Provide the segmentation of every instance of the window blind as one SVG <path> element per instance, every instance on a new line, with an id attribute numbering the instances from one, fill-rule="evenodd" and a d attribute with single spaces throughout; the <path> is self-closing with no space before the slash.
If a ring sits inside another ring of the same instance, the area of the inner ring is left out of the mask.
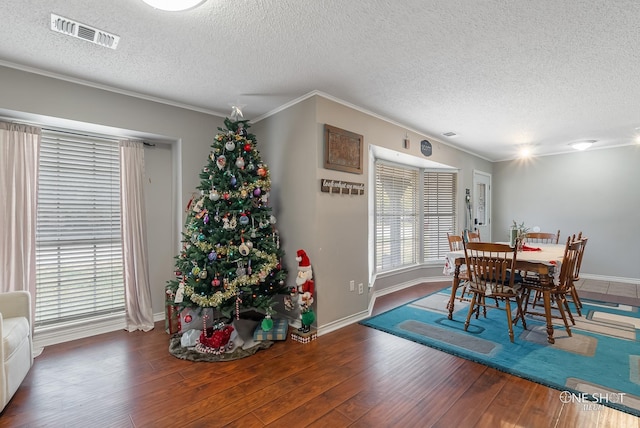
<path id="1" fill-rule="evenodd" d="M 418 178 L 418 170 L 398 167 L 381 162 L 376 162 L 375 208 L 376 228 L 375 246 L 376 250 L 376 271 L 381 272 L 417 263 L 419 239 L 418 226 Z"/>
<path id="2" fill-rule="evenodd" d="M 456 229 L 457 209 L 456 199 L 457 179 L 457 172 L 446 172 L 424 171 L 423 178 L 423 199 L 424 203 L 423 212 L 423 246 L 424 252 L 423 257 L 425 261 L 442 259 L 449 250 L 449 246 L 446 233 L 455 233 Z"/>
<path id="3" fill-rule="evenodd" d="M 50 131 L 43 131 L 41 141 L 36 239 L 36 295 L 35 326 L 43 326 L 124 311 L 124 295 L 120 206 L 119 149 L 117 142 Z"/>

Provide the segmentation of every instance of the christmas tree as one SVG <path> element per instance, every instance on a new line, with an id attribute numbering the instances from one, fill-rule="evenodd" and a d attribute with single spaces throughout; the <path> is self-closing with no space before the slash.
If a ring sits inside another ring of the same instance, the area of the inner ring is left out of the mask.
<path id="1" fill-rule="evenodd" d="M 200 173 L 199 194 L 191 199 L 187 207 L 187 215 L 180 254 L 176 258 L 176 279 L 169 281 L 167 288 L 168 299 L 181 310 L 188 307 L 196 309 L 213 308 L 217 314 L 230 319 L 239 317 L 243 310 L 249 309 L 266 314 L 271 313 L 275 295 L 289 293 L 285 284 L 286 272 L 282 265 L 283 252 L 275 225 L 276 221 L 268 204 L 270 177 L 268 168 L 261 160 L 254 135 L 248 133 L 247 120 L 231 120 L 227 118 L 225 122 L 226 129 L 218 128 L 220 132 L 214 138 L 207 164 Z"/>

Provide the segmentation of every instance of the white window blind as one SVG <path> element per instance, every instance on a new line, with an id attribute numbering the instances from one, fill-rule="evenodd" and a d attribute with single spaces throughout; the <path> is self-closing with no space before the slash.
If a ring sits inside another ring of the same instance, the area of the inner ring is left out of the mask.
<path id="1" fill-rule="evenodd" d="M 424 204 L 423 245 L 424 252 L 423 257 L 425 261 L 442 259 L 449 250 L 449 246 L 446 233 L 455 233 L 456 229 L 457 209 L 456 199 L 457 173 L 453 172 L 443 172 L 425 171 L 423 177 L 424 188 L 423 197 Z"/>
<path id="2" fill-rule="evenodd" d="M 35 322 L 37 327 L 124 311 L 124 297 L 122 247 L 120 216 L 119 149 L 117 142 L 69 134 L 61 132 L 43 131 L 40 158 L 36 244 L 36 299 Z"/>
<path id="3" fill-rule="evenodd" d="M 376 169 L 375 208 L 376 228 L 375 246 L 376 250 L 376 272 L 382 272 L 417 263 L 419 239 L 418 182 L 418 170 L 398 167 L 380 162 L 376 162 Z"/>

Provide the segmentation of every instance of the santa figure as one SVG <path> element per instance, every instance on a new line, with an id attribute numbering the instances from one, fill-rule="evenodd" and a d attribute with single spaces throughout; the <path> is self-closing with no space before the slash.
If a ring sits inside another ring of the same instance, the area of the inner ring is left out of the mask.
<path id="1" fill-rule="evenodd" d="M 309 259 L 305 251 L 301 249 L 297 251 L 296 260 L 299 264 L 298 268 L 298 272 L 296 280 L 297 290 L 296 290 L 299 295 L 299 301 L 301 316 L 301 322 L 302 326 L 298 330 L 304 333 L 309 333 L 311 325 L 315 319 L 315 315 L 312 308 L 314 289 L 314 282 L 312 278 L 312 271 Z"/>

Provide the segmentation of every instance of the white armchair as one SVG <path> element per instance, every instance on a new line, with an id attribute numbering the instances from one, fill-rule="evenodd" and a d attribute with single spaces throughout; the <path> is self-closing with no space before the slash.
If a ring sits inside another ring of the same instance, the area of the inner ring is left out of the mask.
<path id="1" fill-rule="evenodd" d="M 31 297 L 27 291 L 15 291 L 13 292 L 0 293 L 0 335 L 2 342 L 0 349 L 0 412 L 4 409 L 25 378 L 33 363 L 32 344 L 31 309 Z"/>

